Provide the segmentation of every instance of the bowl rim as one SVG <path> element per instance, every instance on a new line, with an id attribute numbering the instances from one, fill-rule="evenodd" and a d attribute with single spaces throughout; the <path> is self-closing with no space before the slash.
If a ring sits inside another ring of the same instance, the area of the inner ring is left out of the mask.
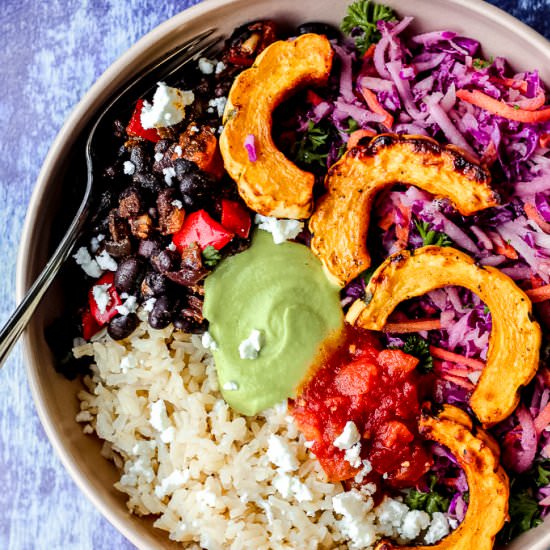
<path id="1" fill-rule="evenodd" d="M 243 0 L 202 0 L 201 2 L 179 12 L 152 29 L 131 46 L 112 63 L 99 77 L 74 107 L 54 139 L 44 160 L 33 188 L 22 229 L 16 263 L 16 300 L 18 304 L 32 283 L 30 269 L 32 255 L 30 245 L 42 202 L 47 193 L 58 161 L 70 137 L 72 128 L 81 120 L 91 118 L 90 114 L 105 100 L 101 97 L 111 81 L 120 82 L 120 75 L 126 73 L 125 68 L 132 65 L 139 56 L 158 43 L 173 30 L 190 30 L 196 20 L 216 9 L 242 5 Z M 81 472 L 78 464 L 68 450 L 66 442 L 58 436 L 52 420 L 47 413 L 31 352 L 34 343 L 27 330 L 23 336 L 22 350 L 27 378 L 37 413 L 46 434 L 55 452 L 66 470 L 79 489 L 102 515 L 109 522 L 132 543 L 138 547 L 144 548 L 143 541 L 136 531 L 132 530 L 129 523 L 114 513 Z M 444 0 L 447 4 L 458 5 L 480 17 L 487 19 L 516 36 L 520 36 L 532 47 L 544 52 L 550 58 L 550 42 L 537 31 L 503 10 L 483 0 Z M 125 76 L 133 74 L 134 69 Z"/>

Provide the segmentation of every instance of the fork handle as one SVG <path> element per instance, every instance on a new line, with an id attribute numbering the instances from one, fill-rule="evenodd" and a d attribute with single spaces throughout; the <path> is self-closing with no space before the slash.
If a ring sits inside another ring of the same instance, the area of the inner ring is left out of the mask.
<path id="1" fill-rule="evenodd" d="M 3 366 L 12 349 L 25 329 L 37 307 L 65 261 L 69 256 L 80 234 L 84 219 L 83 214 L 79 212 L 53 254 L 38 277 L 27 292 L 22 300 L 0 331 L 0 368 Z"/>

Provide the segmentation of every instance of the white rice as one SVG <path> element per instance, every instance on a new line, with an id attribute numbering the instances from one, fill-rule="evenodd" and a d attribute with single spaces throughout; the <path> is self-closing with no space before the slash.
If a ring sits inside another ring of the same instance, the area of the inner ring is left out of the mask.
<path id="1" fill-rule="evenodd" d="M 103 332 L 87 343 L 73 349 L 75 356 L 93 356 L 92 376 L 84 378 L 86 389 L 78 393 L 81 411 L 76 418 L 87 434 L 95 433 L 104 441 L 103 454 L 119 468 L 121 476 L 115 487 L 128 495 L 127 507 L 137 515 L 157 515 L 155 526 L 169 532 L 170 539 L 184 543 L 187 547 L 212 549 L 347 548 L 371 548 L 381 536 L 391 536 L 404 543 L 419 535 L 410 526 L 412 520 L 426 531 L 426 517 L 418 518 L 401 502 L 386 498 L 379 508 L 374 508 L 369 485 L 362 491 L 343 492 L 342 485 L 328 482 L 320 466 L 310 452 L 283 404 L 253 417 L 246 417 L 233 412 L 221 397 L 212 357 L 202 345 L 200 337 L 174 332 L 172 326 L 162 330 L 153 330 L 143 321 L 130 339 L 116 343 Z M 272 461 L 276 446 L 286 454 L 278 467 Z"/>

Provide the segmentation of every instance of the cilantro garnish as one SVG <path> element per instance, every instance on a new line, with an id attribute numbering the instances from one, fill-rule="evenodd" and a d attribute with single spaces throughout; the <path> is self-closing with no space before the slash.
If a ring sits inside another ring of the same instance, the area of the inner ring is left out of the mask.
<path id="1" fill-rule="evenodd" d="M 368 0 L 358 0 L 347 7 L 347 13 L 341 24 L 341 28 L 343 32 L 353 37 L 360 53 L 364 54 L 371 44 L 376 43 L 380 38 L 380 33 L 377 27 L 377 21 L 392 21 L 396 20 L 396 14 L 391 8 L 380 4 L 376 4 Z"/>
<path id="2" fill-rule="evenodd" d="M 294 156 L 295 160 L 308 164 L 318 163 L 324 168 L 326 164 L 330 145 L 329 140 L 330 132 L 320 126 L 314 124 L 313 121 L 308 121 L 308 127 L 305 132 L 297 143 L 294 149 Z"/>
<path id="3" fill-rule="evenodd" d="M 417 368 L 423 372 L 429 372 L 433 367 L 433 360 L 429 348 L 429 344 L 425 339 L 413 333 L 406 338 L 403 348 L 403 352 L 404 352 L 415 357 L 420 360 Z"/>
<path id="4" fill-rule="evenodd" d="M 219 251 L 210 245 L 205 247 L 202 253 L 203 263 L 208 267 L 215 267 L 221 259 L 221 255 Z"/>
<path id="5" fill-rule="evenodd" d="M 546 460 L 541 463 L 537 464 L 536 469 L 536 475 L 535 482 L 538 487 L 544 487 L 550 484 L 550 460 Z"/>
<path id="6" fill-rule="evenodd" d="M 454 243 L 447 234 L 443 232 L 439 232 L 434 230 L 430 230 L 430 225 L 428 222 L 415 220 L 415 224 L 418 231 L 423 241 L 423 246 L 433 245 L 445 247 L 446 246 L 450 246 Z"/>
<path id="7" fill-rule="evenodd" d="M 499 539 L 504 543 L 508 542 L 522 533 L 537 526 L 542 522 L 540 509 L 531 489 L 518 482 L 518 478 L 512 478 L 510 485 L 509 511 L 510 519 L 499 533 Z"/>
<path id="8" fill-rule="evenodd" d="M 354 132 L 360 128 L 360 126 L 358 122 L 352 118 L 350 116 L 347 121 L 348 125 L 348 129 L 345 132 L 350 134 Z"/>
<path id="9" fill-rule="evenodd" d="M 477 58 L 473 60 L 472 64 L 474 68 L 480 70 L 480 69 L 484 69 L 492 65 L 495 59 L 491 56 L 489 60 L 485 60 L 480 58 Z"/>
<path id="10" fill-rule="evenodd" d="M 447 512 L 450 503 L 449 499 L 441 494 L 435 489 L 436 481 L 436 475 L 430 475 L 429 482 L 429 492 L 422 492 L 412 488 L 407 494 L 404 499 L 405 504 L 410 508 L 416 510 L 423 510 L 430 514 L 437 512 Z"/>

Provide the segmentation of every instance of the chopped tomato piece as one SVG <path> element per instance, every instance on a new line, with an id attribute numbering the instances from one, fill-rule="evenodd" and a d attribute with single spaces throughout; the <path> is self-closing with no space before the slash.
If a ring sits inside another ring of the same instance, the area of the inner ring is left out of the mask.
<path id="1" fill-rule="evenodd" d="M 221 223 L 226 229 L 243 238 L 247 238 L 249 234 L 251 226 L 251 218 L 247 210 L 239 202 L 223 199 L 222 200 L 222 212 Z"/>
<path id="2" fill-rule="evenodd" d="M 306 93 L 306 97 L 308 102 L 314 106 L 318 105 L 324 101 L 317 93 L 312 90 L 308 89 Z"/>
<path id="3" fill-rule="evenodd" d="M 373 364 L 365 360 L 360 359 L 346 366 L 336 375 L 334 383 L 339 392 L 345 395 L 361 395 L 367 393 L 376 382 L 377 376 L 377 367 Z"/>
<path id="4" fill-rule="evenodd" d="M 417 358 L 411 355 L 405 353 L 401 350 L 388 350 L 382 350 L 378 356 L 378 362 L 388 369 L 390 375 L 402 373 L 409 373 L 415 369 L 419 362 Z"/>
<path id="5" fill-rule="evenodd" d="M 160 136 L 155 128 L 148 129 L 144 129 L 141 122 L 141 114 L 143 107 L 144 101 L 143 99 L 139 99 L 136 104 L 135 110 L 126 129 L 127 133 L 131 136 L 139 137 L 155 143 L 160 140 Z"/>
<path id="6" fill-rule="evenodd" d="M 114 285 L 114 272 L 108 272 L 101 277 L 93 286 L 89 291 L 88 297 L 91 316 L 93 317 L 100 327 L 106 324 L 118 313 L 117 306 L 121 305 L 122 301 Z M 94 295 L 94 287 L 106 287 L 102 290 L 108 295 L 108 301 L 106 306 L 104 309 L 100 308 Z"/>
<path id="7" fill-rule="evenodd" d="M 212 219 L 205 210 L 199 210 L 188 215 L 185 219 L 182 228 L 177 233 L 173 235 L 173 242 L 177 249 L 180 253 L 196 242 L 203 251 L 207 246 L 212 246 L 219 251 L 222 248 L 232 240 L 234 234 L 230 232 L 219 223 Z"/>
<path id="8" fill-rule="evenodd" d="M 413 441 L 414 436 L 404 424 L 396 420 L 392 420 L 381 426 L 378 436 L 378 439 L 385 447 L 390 448 L 394 447 L 398 443 L 402 445 Z"/>

